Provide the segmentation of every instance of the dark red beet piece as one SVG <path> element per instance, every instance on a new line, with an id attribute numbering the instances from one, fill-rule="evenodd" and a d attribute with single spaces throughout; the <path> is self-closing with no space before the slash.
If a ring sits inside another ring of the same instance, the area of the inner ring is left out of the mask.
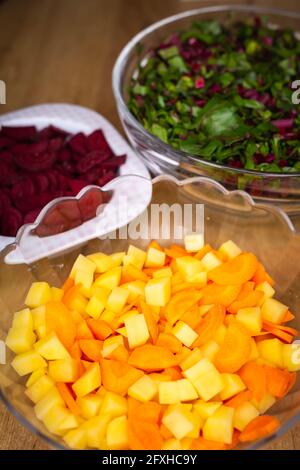
<path id="1" fill-rule="evenodd" d="M 50 169 L 56 160 L 56 155 L 53 151 L 52 153 L 47 152 L 37 156 L 27 154 L 19 155 L 15 155 L 15 162 L 17 166 L 30 172 L 37 172 L 44 171 Z"/>
<path id="2" fill-rule="evenodd" d="M 35 221 L 38 216 L 40 212 L 40 209 L 36 209 L 38 210 L 31 211 L 25 214 L 23 223 L 25 224 L 30 223 L 36 222 Z"/>
<path id="3" fill-rule="evenodd" d="M 110 157 L 110 154 L 104 151 L 99 150 L 97 151 L 92 151 L 86 155 L 77 163 L 76 168 L 77 172 L 81 174 L 85 173 L 93 168 L 98 165 L 100 165 Z"/>
<path id="4" fill-rule="evenodd" d="M 13 140 L 9 138 L 4 135 L 5 136 L 0 136 L 0 149 L 2 149 L 9 148 L 14 142 Z"/>
<path id="5" fill-rule="evenodd" d="M 38 173 L 40 174 L 35 174 L 33 177 L 34 183 L 36 188 L 36 192 L 45 192 L 47 191 L 49 187 L 49 183 L 47 175 L 46 175 L 42 173 Z"/>
<path id="6" fill-rule="evenodd" d="M 125 163 L 126 159 L 126 155 L 122 155 L 117 157 L 117 156 L 112 158 L 107 161 L 103 162 L 101 166 L 102 166 L 103 169 L 115 169 Z"/>
<path id="7" fill-rule="evenodd" d="M 35 186 L 33 180 L 28 177 L 25 177 L 20 181 L 15 184 L 12 188 L 11 193 L 12 200 L 20 199 L 25 198 L 29 198 L 35 194 Z"/>
<path id="8" fill-rule="evenodd" d="M 88 185 L 87 181 L 78 179 L 69 179 L 68 184 L 69 182 L 69 186 L 72 192 L 72 195 L 75 196 L 86 186 Z"/>
<path id="9" fill-rule="evenodd" d="M 103 186 L 116 177 L 116 174 L 112 171 L 110 171 L 98 179 L 97 184 L 101 187 Z"/>
<path id="10" fill-rule="evenodd" d="M 22 126 L 18 127 L 8 126 L 2 126 L 2 130 L 3 134 L 15 141 L 29 140 L 33 140 L 37 135 L 37 131 L 35 126 Z"/>
<path id="11" fill-rule="evenodd" d="M 0 159 L 0 184 L 4 186 L 10 186 L 15 181 L 16 177 L 15 168 L 13 163 L 7 160 L 2 159 L 1 161 Z"/>
<path id="12" fill-rule="evenodd" d="M 111 155 L 113 155 L 113 153 L 102 131 L 103 130 L 96 130 L 90 134 L 86 139 L 86 143 L 88 150 L 92 151 L 95 150 L 99 150 L 106 151 Z"/>
<path id="13" fill-rule="evenodd" d="M 57 158 L 60 161 L 66 161 L 70 160 L 72 156 L 71 151 L 67 148 L 63 148 L 59 150 Z"/>
<path id="14" fill-rule="evenodd" d="M 82 155 L 85 155 L 87 150 L 86 145 L 86 136 L 81 132 L 71 137 L 71 138 L 68 143 L 72 150 Z"/>
<path id="15" fill-rule="evenodd" d="M 3 219 L 2 224 L 2 234 L 6 236 L 15 236 L 19 228 L 22 226 L 23 222 L 23 217 L 21 213 L 15 208 L 11 206 L 6 208 Z"/>

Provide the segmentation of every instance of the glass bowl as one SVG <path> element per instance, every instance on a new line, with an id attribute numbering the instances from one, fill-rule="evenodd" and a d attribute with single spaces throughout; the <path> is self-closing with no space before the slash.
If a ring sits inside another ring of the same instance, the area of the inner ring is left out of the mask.
<path id="1" fill-rule="evenodd" d="M 210 177 L 220 182 L 228 189 L 242 189 L 248 192 L 258 201 L 270 202 L 280 206 L 291 215 L 300 214 L 300 173 L 289 174 L 265 173 L 235 168 L 206 161 L 173 148 L 150 133 L 138 122 L 128 108 L 127 103 L 130 80 L 139 60 L 146 58 L 148 53 L 156 46 L 172 34 L 189 26 L 193 20 L 214 19 L 223 22 L 230 22 L 232 18 L 245 19 L 252 15 L 267 15 L 270 23 L 274 25 L 289 27 L 296 31 L 300 30 L 300 14 L 278 9 L 244 5 L 227 5 L 206 7 L 184 12 L 164 19 L 148 27 L 133 37 L 121 52 L 115 64 L 113 72 L 113 90 L 120 118 L 127 136 L 150 170 L 154 175 L 168 173 L 180 178 L 198 175 Z"/>
<path id="2" fill-rule="evenodd" d="M 180 181 L 170 176 L 162 175 L 153 179 L 153 193 L 151 203 L 148 207 L 148 218 L 151 223 L 152 204 L 179 204 L 182 209 L 184 204 L 191 204 L 195 211 L 198 204 L 204 204 L 204 230 L 206 242 L 216 246 L 229 239 L 236 241 L 243 250 L 253 251 L 265 265 L 275 281 L 277 298 L 288 305 L 294 313 L 298 312 L 292 325 L 300 330 L 300 237 L 287 215 L 281 210 L 272 206 L 255 203 L 247 193 L 240 191 L 230 192 L 218 183 L 208 178 L 198 177 Z M 87 254 L 97 251 L 108 253 L 125 250 L 130 242 L 142 248 L 146 247 L 150 239 L 146 236 L 142 239 L 95 239 L 85 244 L 81 248 L 27 265 L 9 265 L 4 263 L 5 256 L 13 247 L 7 247 L 1 254 L 0 287 L 0 340 L 5 340 L 8 330 L 11 325 L 13 313 L 23 307 L 24 298 L 32 281 L 47 281 L 58 288 L 65 280 L 72 264 L 79 253 Z M 36 419 L 32 404 L 23 392 L 26 379 L 18 376 L 10 365 L 13 354 L 7 351 L 7 363 L 0 366 L 0 395 L 9 410 L 31 431 L 46 440 L 51 448 L 65 448 L 63 441 L 50 435 L 41 422 Z M 281 436 L 300 419 L 300 375 L 291 393 L 272 407 L 268 412 L 278 417 L 282 425 L 276 435 L 242 448 L 252 449 L 265 448 L 275 439 Z M 173 239 L 157 238 L 162 245 L 168 245 Z M 178 226 L 179 221 L 175 217 L 171 219 L 173 228 Z"/>

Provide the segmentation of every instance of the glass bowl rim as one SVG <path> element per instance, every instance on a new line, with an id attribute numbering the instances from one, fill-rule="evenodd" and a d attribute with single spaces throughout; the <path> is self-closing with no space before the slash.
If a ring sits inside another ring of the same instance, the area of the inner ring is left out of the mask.
<path id="1" fill-rule="evenodd" d="M 122 108 L 122 111 L 140 132 L 160 146 L 164 153 L 171 152 L 179 157 L 184 161 L 191 163 L 200 163 L 210 168 L 221 170 L 231 171 L 236 174 L 257 176 L 268 178 L 281 178 L 279 179 L 298 177 L 300 176 L 300 172 L 295 172 L 291 173 L 285 172 L 278 173 L 274 172 L 263 172 L 255 170 L 248 170 L 241 168 L 236 168 L 209 161 L 174 148 L 170 145 L 165 143 L 157 137 L 145 129 L 130 111 L 122 95 L 121 88 L 121 80 L 123 72 L 127 62 L 127 58 L 134 48 L 145 38 L 151 33 L 178 20 L 208 13 L 229 12 L 244 12 L 275 15 L 289 18 L 300 19 L 300 13 L 290 10 L 265 6 L 245 5 L 240 4 L 234 5 L 226 5 L 211 6 L 188 10 L 164 18 L 158 21 L 153 23 L 139 32 L 131 38 L 123 48 L 117 58 L 114 65 L 112 75 L 112 86 L 115 99 L 118 108 Z"/>

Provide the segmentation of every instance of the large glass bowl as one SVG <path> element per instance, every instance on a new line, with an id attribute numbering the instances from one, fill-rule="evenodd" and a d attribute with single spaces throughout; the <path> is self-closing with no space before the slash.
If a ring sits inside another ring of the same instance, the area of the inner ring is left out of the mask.
<path id="1" fill-rule="evenodd" d="M 180 178 L 189 176 L 200 175 L 208 176 L 220 182 L 229 189 L 243 189 L 250 193 L 255 199 L 274 203 L 282 207 L 291 215 L 300 214 L 300 174 L 266 173 L 241 169 L 233 169 L 228 166 L 206 161 L 198 157 L 194 157 L 174 148 L 160 140 L 145 129 L 130 112 L 127 105 L 130 80 L 139 60 L 146 58 L 148 53 L 156 46 L 173 33 L 184 29 L 191 25 L 193 20 L 212 19 L 227 23 L 235 19 L 243 20 L 252 16 L 267 15 L 270 24 L 284 27 L 288 27 L 300 32 L 300 13 L 255 6 L 231 5 L 206 7 L 184 12 L 164 19 L 148 27 L 135 36 L 124 48 L 116 61 L 113 72 L 113 90 L 119 114 L 125 131 L 130 141 L 154 175 L 168 173 Z"/>
<path id="2" fill-rule="evenodd" d="M 179 181 L 172 177 L 163 175 L 153 179 L 153 194 L 151 203 L 148 207 L 148 216 L 151 220 L 151 204 L 179 204 L 182 208 L 183 204 L 191 204 L 194 210 L 197 204 L 204 204 L 205 212 L 205 241 L 217 246 L 229 239 L 235 240 L 243 250 L 253 251 L 265 265 L 276 282 L 277 298 L 288 305 L 296 315 L 293 326 L 300 329 L 300 234 L 296 232 L 292 223 L 285 213 L 276 207 L 255 204 L 249 195 L 241 191 L 230 192 L 218 183 L 208 178 L 193 178 Z M 88 254 L 99 250 L 108 253 L 125 250 L 130 242 L 142 248 L 146 247 L 149 241 L 146 237 L 139 240 L 95 239 L 80 248 L 50 259 L 44 259 L 30 265 L 8 265 L 4 263 L 4 257 L 11 248 L 7 247 L 1 254 L 0 285 L 0 340 L 5 340 L 14 312 L 22 308 L 26 292 L 33 281 L 47 281 L 56 286 L 61 286 L 67 277 L 72 264 L 79 253 Z M 11 412 L 32 432 L 45 439 L 52 448 L 64 448 L 64 442 L 56 439 L 47 432 L 42 423 L 35 418 L 32 404 L 24 393 L 25 378 L 20 378 L 9 364 L 13 355 L 7 350 L 7 364 L 0 366 L 0 396 Z M 264 448 L 276 438 L 281 436 L 300 419 L 300 382 L 299 378 L 291 393 L 270 409 L 270 413 L 278 417 L 282 425 L 276 435 L 262 441 L 256 442 L 245 448 L 251 449 Z M 167 245 L 173 241 L 160 239 L 161 245 Z M 174 217 L 173 225 L 178 223 Z"/>

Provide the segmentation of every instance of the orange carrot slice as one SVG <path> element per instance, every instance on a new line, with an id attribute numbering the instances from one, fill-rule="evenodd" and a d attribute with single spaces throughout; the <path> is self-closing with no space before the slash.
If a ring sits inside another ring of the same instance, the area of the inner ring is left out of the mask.
<path id="1" fill-rule="evenodd" d="M 231 285 L 223 286 L 213 283 L 208 285 L 202 289 L 202 293 L 201 304 L 205 305 L 214 304 L 219 304 L 227 307 L 235 301 L 239 294 L 241 289 L 241 285 Z"/>
<path id="2" fill-rule="evenodd" d="M 161 411 L 162 406 L 159 403 L 150 401 L 146 403 L 142 403 L 138 402 L 137 405 L 134 410 L 134 419 L 135 419 L 148 422 L 157 423 L 159 422 Z"/>
<path id="3" fill-rule="evenodd" d="M 291 321 L 295 319 L 295 315 L 294 315 L 288 310 L 283 319 L 281 323 L 285 323 Z"/>
<path id="4" fill-rule="evenodd" d="M 80 413 L 80 409 L 77 404 L 69 388 L 66 383 L 61 382 L 57 382 L 56 385 L 58 390 L 66 405 L 74 415 L 79 415 Z"/>
<path id="5" fill-rule="evenodd" d="M 185 323 L 189 325 L 192 329 L 196 329 L 196 328 L 203 319 L 203 314 L 202 316 L 199 312 L 198 306 L 195 306 L 193 307 L 182 315 L 180 319 Z"/>
<path id="6" fill-rule="evenodd" d="M 184 251 L 173 248 L 165 248 L 164 251 L 167 256 L 173 259 L 174 259 L 185 256 L 189 253 L 186 252 L 182 252 Z"/>
<path id="7" fill-rule="evenodd" d="M 231 321 L 229 325 L 223 342 L 216 356 L 215 364 L 219 371 L 222 372 L 235 373 L 248 361 L 251 350 L 251 337 L 247 329 L 242 324 L 237 321 Z"/>
<path id="8" fill-rule="evenodd" d="M 278 419 L 273 416 L 265 415 L 261 415 L 253 419 L 245 428 L 241 433 L 239 438 L 240 442 L 247 442 L 257 440 L 265 437 L 276 432 L 280 428 L 280 423 Z"/>
<path id="9" fill-rule="evenodd" d="M 139 280 L 147 282 L 149 279 L 149 278 L 145 273 L 134 266 L 132 265 L 128 265 L 122 268 L 122 276 L 123 274 L 123 273 L 129 277 L 131 281 L 134 280 Z"/>
<path id="10" fill-rule="evenodd" d="M 82 352 L 79 345 L 78 341 L 75 341 L 71 348 L 69 350 L 71 357 L 75 359 L 81 359 L 82 353 Z"/>
<path id="11" fill-rule="evenodd" d="M 264 329 L 274 336 L 289 344 L 293 341 L 294 336 L 286 332 L 276 328 L 270 326 L 265 323 L 263 323 L 263 325 Z"/>
<path id="12" fill-rule="evenodd" d="M 46 311 L 45 315 L 46 323 L 46 328 L 47 332 L 55 331 L 55 332 L 60 340 L 67 349 L 71 348 L 75 340 L 76 336 L 76 326 L 73 321 L 72 316 L 70 312 L 62 302 L 55 302 L 53 301 L 46 304 Z"/>
<path id="13" fill-rule="evenodd" d="M 144 344 L 146 345 L 140 346 L 133 350 L 129 358 L 128 363 L 133 366 L 146 371 L 155 371 L 163 369 L 177 365 L 177 360 L 170 350 L 163 347 L 158 346 L 149 344 Z"/>
<path id="14" fill-rule="evenodd" d="M 119 394 L 123 396 L 127 394 L 128 388 L 140 378 L 143 376 L 143 373 L 125 362 L 108 359 L 100 359 L 100 366 L 101 370 L 102 382 L 103 386 L 108 390 Z"/>
<path id="15" fill-rule="evenodd" d="M 229 285 L 242 284 L 250 280 L 253 276 L 257 268 L 258 263 L 256 257 L 251 253 L 242 253 L 233 259 L 219 266 L 212 270 L 208 274 L 208 279 L 213 281 L 220 285 Z"/>
<path id="16" fill-rule="evenodd" d="M 108 337 L 113 333 L 113 331 L 109 324 L 106 321 L 98 319 L 87 319 L 87 323 L 90 329 L 95 337 L 96 338 L 100 340 L 104 340 Z"/>
<path id="17" fill-rule="evenodd" d="M 158 327 L 157 322 L 153 314 L 151 307 L 148 305 L 143 301 L 140 302 L 142 312 L 144 315 L 147 325 L 152 342 L 155 343 L 157 339 L 159 331 L 158 332 Z"/>
<path id="18" fill-rule="evenodd" d="M 162 247 L 160 245 L 157 241 L 153 240 L 149 243 L 148 248 L 155 248 L 156 250 L 163 251 Z"/>
<path id="19" fill-rule="evenodd" d="M 180 317 L 184 313 L 198 303 L 202 296 L 201 292 L 195 290 L 186 292 L 179 292 L 173 295 L 173 296 L 164 309 L 166 319 L 173 325 Z"/>
<path id="20" fill-rule="evenodd" d="M 120 361 L 127 362 L 129 355 L 128 351 L 124 345 L 120 345 L 115 349 L 114 349 L 108 357 L 117 361 Z"/>
<path id="21" fill-rule="evenodd" d="M 159 431 L 158 425 L 154 423 L 141 421 L 141 420 L 132 419 L 128 421 L 128 436 L 129 448 L 132 450 L 160 450 L 163 444 L 163 439 Z"/>
<path id="22" fill-rule="evenodd" d="M 298 331 L 295 329 L 294 328 L 283 325 L 273 323 L 268 321 L 264 321 L 263 323 L 264 327 L 266 325 L 272 328 L 278 329 L 287 333 L 293 336 L 294 336 L 298 335 Z"/>
<path id="23" fill-rule="evenodd" d="M 225 309 L 222 305 L 217 305 L 212 307 L 204 317 L 198 326 L 195 330 L 198 334 L 198 338 L 193 343 L 192 347 L 198 347 L 203 345 L 213 337 L 217 330 L 222 324 L 224 320 L 225 314 Z"/>
<path id="24" fill-rule="evenodd" d="M 260 305 L 261 299 L 262 301 L 264 295 L 262 292 L 258 291 L 251 291 L 240 297 L 239 297 L 233 302 L 232 302 L 228 308 L 229 312 L 234 314 L 238 312 L 238 310 L 243 309 L 241 308 L 254 307 Z"/>
<path id="25" fill-rule="evenodd" d="M 102 358 L 101 352 L 102 348 L 102 342 L 98 340 L 92 339 L 81 339 L 80 338 L 79 343 L 80 348 L 83 353 L 89 360 L 97 362 Z"/>
<path id="26" fill-rule="evenodd" d="M 170 367 L 165 369 L 165 373 L 169 375 L 171 377 L 171 381 L 174 381 L 179 380 L 183 378 L 182 375 L 181 370 L 179 366 L 173 366 L 175 367 Z"/>
<path id="27" fill-rule="evenodd" d="M 167 440 L 173 438 L 173 434 L 169 430 L 164 424 L 161 424 L 159 430 L 160 428 L 160 432 L 163 438 Z"/>
<path id="28" fill-rule="evenodd" d="M 240 369 L 239 374 L 242 380 L 245 384 L 252 394 L 254 399 L 259 402 L 260 402 L 265 395 L 267 390 L 267 379 L 265 370 L 263 366 L 255 363 L 256 362 L 248 362 Z"/>
<path id="29" fill-rule="evenodd" d="M 94 337 L 92 333 L 85 320 L 82 320 L 81 322 L 77 324 L 76 338 L 79 339 L 94 339 Z"/>
<path id="30" fill-rule="evenodd" d="M 291 380 L 290 373 L 286 370 L 281 369 L 265 365 L 264 368 L 266 376 L 267 386 L 269 393 L 277 398 L 281 398 L 285 396 L 290 388 L 290 384 Z"/>
<path id="31" fill-rule="evenodd" d="M 226 448 L 226 444 L 214 441 L 208 440 L 201 436 L 198 438 L 193 440 L 190 449 L 193 450 L 225 450 Z"/>
<path id="32" fill-rule="evenodd" d="M 182 344 L 180 340 L 170 333 L 162 333 L 164 332 L 160 333 L 157 340 L 156 345 L 168 349 L 173 353 L 177 353 L 181 351 L 182 349 Z"/>
<path id="33" fill-rule="evenodd" d="M 65 292 L 63 296 L 62 301 L 69 309 L 72 309 L 72 303 L 73 301 L 80 292 L 82 287 L 81 283 L 76 285 L 74 285 L 67 290 Z"/>
<path id="34" fill-rule="evenodd" d="M 245 402 L 251 400 L 252 396 L 252 394 L 250 390 L 246 390 L 239 393 L 232 398 L 225 402 L 225 405 L 229 407 L 236 408 L 237 408 Z"/>
<path id="35" fill-rule="evenodd" d="M 194 256 L 195 259 L 201 260 L 208 252 L 212 251 L 212 249 L 211 245 L 207 244 L 205 244 L 202 249 L 199 250 Z"/>
<path id="36" fill-rule="evenodd" d="M 260 284 L 265 281 L 269 283 L 271 286 L 274 285 L 274 281 L 271 277 L 266 271 L 263 265 L 259 262 L 258 263 L 257 268 L 252 279 L 256 284 Z"/>
<path id="37" fill-rule="evenodd" d="M 65 292 L 69 290 L 70 288 L 74 286 L 74 280 L 72 278 L 68 277 L 64 283 L 62 287 L 63 291 Z"/>

